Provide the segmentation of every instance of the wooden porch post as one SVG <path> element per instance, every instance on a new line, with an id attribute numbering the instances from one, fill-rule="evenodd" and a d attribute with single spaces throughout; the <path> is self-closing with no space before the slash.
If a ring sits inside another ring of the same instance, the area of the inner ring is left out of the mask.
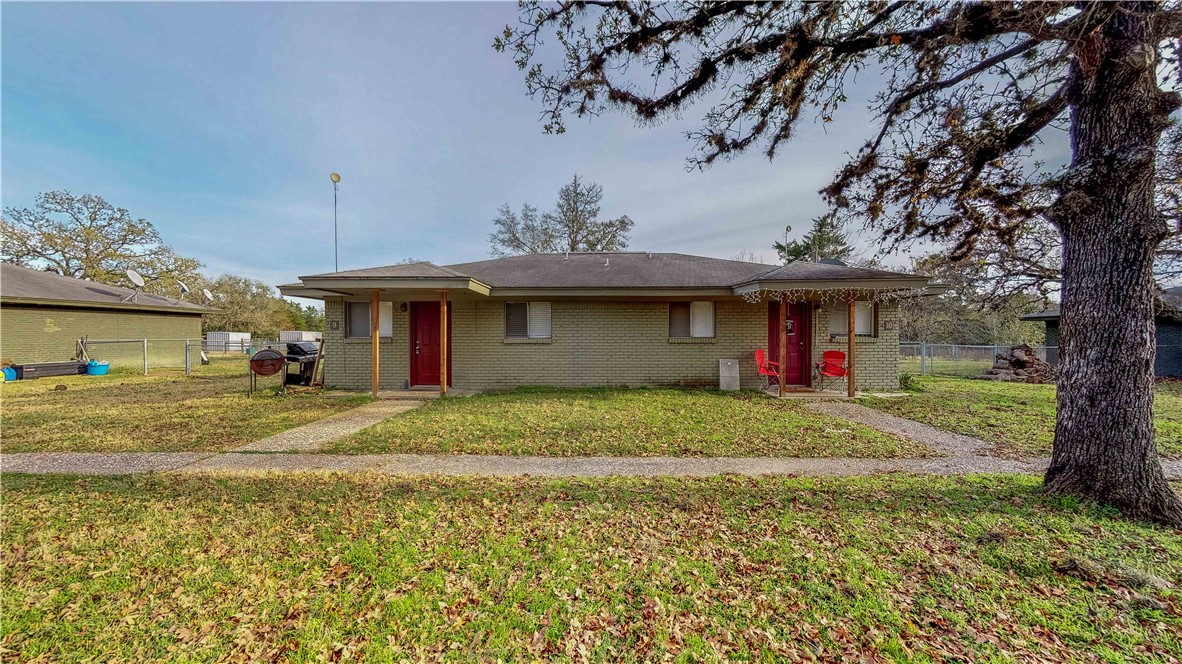
<path id="1" fill-rule="evenodd" d="M 785 384 L 787 352 L 786 346 L 787 342 L 786 330 L 787 312 L 787 302 L 786 297 L 782 295 L 779 304 L 779 351 L 778 355 L 779 369 L 779 397 L 785 396 Z"/>
<path id="2" fill-rule="evenodd" d="M 449 350 L 448 345 L 448 291 L 440 290 L 440 297 L 440 395 L 445 396 L 447 392 L 448 374 L 448 354 Z"/>
<path id="3" fill-rule="evenodd" d="M 375 289 L 371 291 L 371 306 L 370 310 L 371 324 L 371 332 L 372 364 L 371 392 L 373 397 L 377 398 L 380 388 L 380 317 L 379 290 Z"/>
<path id="4" fill-rule="evenodd" d="M 848 301 L 848 329 L 847 334 L 848 360 L 847 364 L 848 368 L 847 373 L 847 394 L 850 398 L 855 396 L 855 351 L 856 309 L 855 305 L 854 294 L 850 293 Z"/>

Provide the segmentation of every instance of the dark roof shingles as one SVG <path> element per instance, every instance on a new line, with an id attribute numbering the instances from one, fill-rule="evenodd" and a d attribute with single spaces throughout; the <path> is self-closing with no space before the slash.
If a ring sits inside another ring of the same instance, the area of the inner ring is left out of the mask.
<path id="1" fill-rule="evenodd" d="M 723 289 L 758 280 L 783 280 L 787 281 L 907 278 L 915 275 L 840 265 L 801 262 L 779 266 L 674 253 L 624 252 L 573 252 L 569 254 L 532 254 L 441 266 L 425 262 L 393 265 L 313 275 L 301 278 L 376 278 L 471 278 L 495 288 L 564 289 L 607 289 L 630 288 L 667 289 Z"/>
<path id="2" fill-rule="evenodd" d="M 670 253 L 615 252 L 607 253 L 535 254 L 451 265 L 446 267 L 468 274 L 493 287 L 504 288 L 727 288 L 765 273 L 775 267 L 769 265 Z"/>
<path id="3" fill-rule="evenodd" d="M 27 268 L 6 263 L 0 263 L 0 297 L 70 302 L 80 302 L 126 306 L 141 306 L 166 307 L 195 312 L 208 312 L 208 308 L 194 303 L 174 300 L 161 296 L 139 292 L 134 303 L 121 301 L 134 293 L 132 289 L 63 276 L 55 273 Z"/>

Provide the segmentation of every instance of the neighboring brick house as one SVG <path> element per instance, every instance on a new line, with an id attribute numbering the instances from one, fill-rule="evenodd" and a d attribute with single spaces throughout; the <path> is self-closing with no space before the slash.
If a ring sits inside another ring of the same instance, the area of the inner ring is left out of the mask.
<path id="1" fill-rule="evenodd" d="M 201 316 L 209 309 L 196 304 L 143 293 L 136 294 L 132 302 L 133 290 L 64 276 L 49 272 L 0 263 L 0 357 L 15 364 L 64 361 L 77 358 L 79 338 L 171 340 L 149 343 L 149 360 L 156 365 L 184 366 L 184 339 L 201 340 Z M 113 365 L 139 366 L 142 362 L 142 346 L 107 344 L 94 354 L 94 359 L 110 360 Z"/>
<path id="2" fill-rule="evenodd" d="M 376 361 L 381 389 L 439 385 L 445 361 L 449 368 L 449 385 L 473 389 L 507 388 L 525 385 L 585 386 L 590 385 L 719 385 L 719 359 L 737 359 L 743 388 L 759 386 L 754 350 L 765 349 L 773 361 L 779 357 L 779 295 L 785 295 L 786 384 L 806 388 L 813 384 L 813 366 L 825 350 L 848 351 L 848 316 L 853 308 L 855 321 L 854 384 L 859 391 L 898 390 L 898 297 L 917 294 L 930 285 L 925 277 L 824 262 L 775 266 L 678 254 L 617 252 L 526 255 L 446 266 L 416 263 L 304 276 L 299 283 L 278 286 L 283 295 L 321 299 L 325 302 L 325 382 L 348 389 L 376 389 L 372 368 Z M 442 345 L 441 308 L 447 308 L 448 342 Z M 375 304 L 379 313 L 376 332 L 378 353 L 374 354 L 374 321 L 369 315 Z M 846 388 L 840 379 L 832 388 Z"/>
<path id="3" fill-rule="evenodd" d="M 1182 286 L 1163 290 L 1159 298 L 1159 312 L 1155 319 L 1156 339 L 1155 375 L 1161 377 L 1182 378 Z M 1057 363 L 1059 355 L 1059 335 L 1060 313 L 1058 309 L 1052 309 L 1041 312 L 1022 316 L 1021 321 L 1041 321 L 1046 323 L 1046 342 L 1048 360 L 1053 364 Z"/>

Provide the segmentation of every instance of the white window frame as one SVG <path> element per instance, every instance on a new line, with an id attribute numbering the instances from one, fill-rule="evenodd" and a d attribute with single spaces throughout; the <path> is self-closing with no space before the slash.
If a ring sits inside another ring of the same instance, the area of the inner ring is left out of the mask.
<path id="1" fill-rule="evenodd" d="M 670 324 L 672 315 L 672 304 L 688 304 L 690 317 L 689 324 L 689 337 L 672 336 L 669 338 L 716 338 L 716 307 L 714 301 L 692 301 L 688 303 L 671 303 L 669 308 Z"/>
<path id="2" fill-rule="evenodd" d="M 523 336 L 509 334 L 506 325 L 505 337 L 513 339 L 552 339 L 552 304 L 548 302 L 521 302 L 515 301 L 506 303 L 505 315 L 507 324 L 507 306 L 511 304 L 526 305 L 526 322 L 527 334 Z"/>
<path id="3" fill-rule="evenodd" d="M 368 314 L 365 329 L 359 334 L 351 326 L 352 318 L 350 308 L 354 306 L 365 306 L 369 311 L 371 302 L 346 302 L 345 314 L 346 334 L 349 339 L 372 338 L 372 311 Z M 388 339 L 393 337 L 393 319 L 394 303 L 387 301 L 379 301 L 379 337 Z"/>
<path id="4" fill-rule="evenodd" d="M 855 337 L 866 337 L 870 338 L 878 336 L 877 321 L 877 304 L 869 301 L 855 301 Z M 844 302 L 832 304 L 829 313 L 829 330 L 831 338 L 844 338 L 848 336 L 848 303 Z"/>

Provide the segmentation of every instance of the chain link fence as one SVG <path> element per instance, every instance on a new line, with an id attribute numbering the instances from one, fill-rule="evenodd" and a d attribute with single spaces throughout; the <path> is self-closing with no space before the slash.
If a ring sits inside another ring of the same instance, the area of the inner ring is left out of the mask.
<path id="1" fill-rule="evenodd" d="M 206 353 L 207 357 L 228 356 L 238 356 L 244 359 L 252 353 L 265 348 L 273 348 L 285 352 L 286 343 L 275 339 L 259 339 L 242 343 L 217 341 L 210 342 L 200 338 L 190 339 L 97 339 L 83 338 L 78 340 L 78 357 L 109 363 L 112 369 L 133 370 L 142 371 L 146 376 L 151 369 L 184 369 L 187 375 L 193 366 L 200 364 L 202 351 Z"/>
<path id="2" fill-rule="evenodd" d="M 981 375 L 992 366 L 996 356 L 1011 348 L 1013 344 L 985 345 L 964 345 L 903 342 L 900 346 L 899 372 L 917 375 L 936 375 L 965 377 Z M 1052 364 L 1058 364 L 1058 348 L 1054 346 L 1032 346 L 1037 357 Z"/>

